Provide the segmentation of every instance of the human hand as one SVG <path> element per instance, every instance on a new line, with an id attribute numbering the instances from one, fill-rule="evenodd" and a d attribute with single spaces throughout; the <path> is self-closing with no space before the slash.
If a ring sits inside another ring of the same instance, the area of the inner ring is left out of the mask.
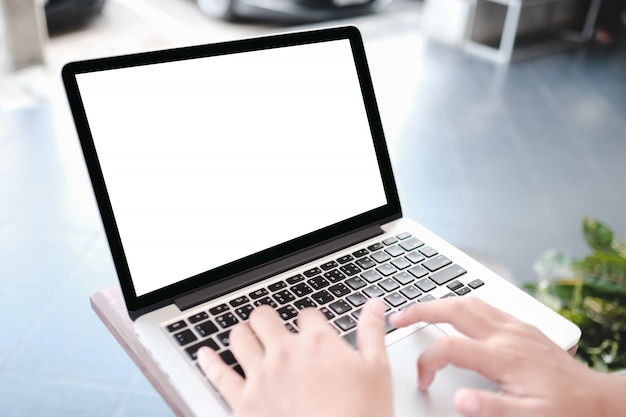
<path id="1" fill-rule="evenodd" d="M 603 413 L 602 396 L 607 394 L 599 387 L 606 387 L 606 375 L 595 372 L 573 358 L 549 339 L 538 329 L 474 297 L 458 297 L 417 304 L 390 317 L 390 323 L 396 327 L 402 327 L 421 321 L 432 323 L 449 323 L 467 337 L 451 336 L 441 337 L 422 353 L 417 362 L 419 390 L 426 390 L 433 381 L 436 371 L 449 364 L 476 371 L 497 383 L 502 390 L 498 393 L 464 388 L 457 392 L 454 399 L 455 406 L 460 413 L 468 417 L 581 417 L 609 415 Z"/>
<path id="2" fill-rule="evenodd" d="M 391 377 L 384 340 L 385 332 L 383 300 L 369 300 L 363 308 L 358 325 L 357 342 L 358 349 L 354 349 L 338 336 L 321 312 L 314 309 L 305 309 L 299 312 L 298 320 L 299 334 L 294 334 L 286 329 L 283 322 L 274 310 L 266 306 L 259 307 L 252 313 L 248 322 L 237 325 L 230 333 L 230 348 L 245 372 L 245 379 L 228 367 L 212 349 L 204 348 L 199 351 L 198 360 L 203 371 L 239 417 L 313 417 L 324 416 L 361 417 L 366 416 L 391 417 L 393 413 Z"/>

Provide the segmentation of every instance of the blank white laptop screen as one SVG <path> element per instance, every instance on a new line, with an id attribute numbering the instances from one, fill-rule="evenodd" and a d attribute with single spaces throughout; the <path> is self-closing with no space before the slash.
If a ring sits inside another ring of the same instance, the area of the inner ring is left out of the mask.
<path id="1" fill-rule="evenodd" d="M 329 42 L 117 69 L 77 75 L 77 81 L 136 292 L 139 296 L 387 204 L 349 41 L 339 40 Z"/>

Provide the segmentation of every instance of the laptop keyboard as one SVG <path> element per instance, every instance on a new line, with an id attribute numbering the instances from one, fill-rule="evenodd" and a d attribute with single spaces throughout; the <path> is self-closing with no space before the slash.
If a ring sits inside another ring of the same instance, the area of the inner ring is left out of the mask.
<path id="1" fill-rule="evenodd" d="M 299 310 L 309 307 L 318 308 L 342 337 L 352 346 L 356 346 L 356 327 L 362 306 L 369 298 L 380 297 L 386 302 L 386 318 L 395 311 L 399 311 L 417 302 L 424 302 L 436 299 L 431 293 L 435 288 L 444 286 L 448 291 L 442 298 L 465 295 L 485 284 L 479 278 L 469 281 L 463 278 L 467 271 L 409 233 L 401 233 L 338 258 L 235 298 L 207 310 L 196 311 L 164 326 L 165 331 L 172 335 L 172 339 L 186 354 L 187 358 L 197 366 L 197 351 L 205 345 L 218 352 L 222 359 L 241 375 L 246 376 L 229 349 L 229 331 L 235 324 L 247 320 L 255 307 L 265 304 L 274 307 L 291 332 L 298 332 L 296 320 Z M 387 333 L 395 330 L 387 321 Z"/>

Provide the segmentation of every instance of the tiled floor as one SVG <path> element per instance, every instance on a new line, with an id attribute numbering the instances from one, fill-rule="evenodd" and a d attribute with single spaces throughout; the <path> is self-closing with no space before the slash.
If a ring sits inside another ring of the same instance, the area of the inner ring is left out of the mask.
<path id="1" fill-rule="evenodd" d="M 520 282 L 534 279 L 530 265 L 540 252 L 554 246 L 578 255 L 585 252 L 578 228 L 583 214 L 592 214 L 610 223 L 622 236 L 626 235 L 624 168 L 626 161 L 626 47 L 592 47 L 568 51 L 502 68 L 463 54 L 453 48 L 426 42 L 419 33 L 419 4 L 405 3 L 402 9 L 389 15 L 353 21 L 364 31 L 372 71 L 405 212 L 458 245 L 485 253 L 509 267 Z M 155 1 L 148 3 L 128 0 L 126 9 L 113 0 L 104 17 L 86 31 L 53 39 L 50 44 L 50 68 L 32 76 L 4 77 L 0 84 L 0 182 L 0 408 L 2 416 L 111 416 L 172 415 L 89 308 L 88 294 L 115 282 L 115 275 L 73 129 L 56 74 L 65 60 L 264 33 L 279 29 L 260 25 L 239 26 L 207 21 L 196 15 L 190 2 Z M 194 24 L 181 30 L 172 16 L 183 16 Z M 159 6 L 168 7 L 168 13 L 159 13 Z"/>

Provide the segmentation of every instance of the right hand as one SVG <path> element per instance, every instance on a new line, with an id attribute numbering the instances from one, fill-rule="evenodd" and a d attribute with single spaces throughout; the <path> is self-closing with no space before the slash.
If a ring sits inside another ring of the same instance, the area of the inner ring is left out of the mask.
<path id="1" fill-rule="evenodd" d="M 474 297 L 465 296 L 415 304 L 405 311 L 393 315 L 389 320 L 393 326 L 402 327 L 421 321 L 432 323 L 449 323 L 467 337 L 445 336 L 440 338 L 424 351 L 418 360 L 418 388 L 425 391 L 433 381 L 436 371 L 449 364 L 476 371 L 498 384 L 501 389 L 500 393 L 465 388 L 458 391 L 454 399 L 457 410 L 466 417 L 578 417 L 623 416 L 625 412 L 626 378 L 620 378 L 614 383 L 615 376 L 595 372 L 573 358 L 549 339 L 538 329 Z"/>

